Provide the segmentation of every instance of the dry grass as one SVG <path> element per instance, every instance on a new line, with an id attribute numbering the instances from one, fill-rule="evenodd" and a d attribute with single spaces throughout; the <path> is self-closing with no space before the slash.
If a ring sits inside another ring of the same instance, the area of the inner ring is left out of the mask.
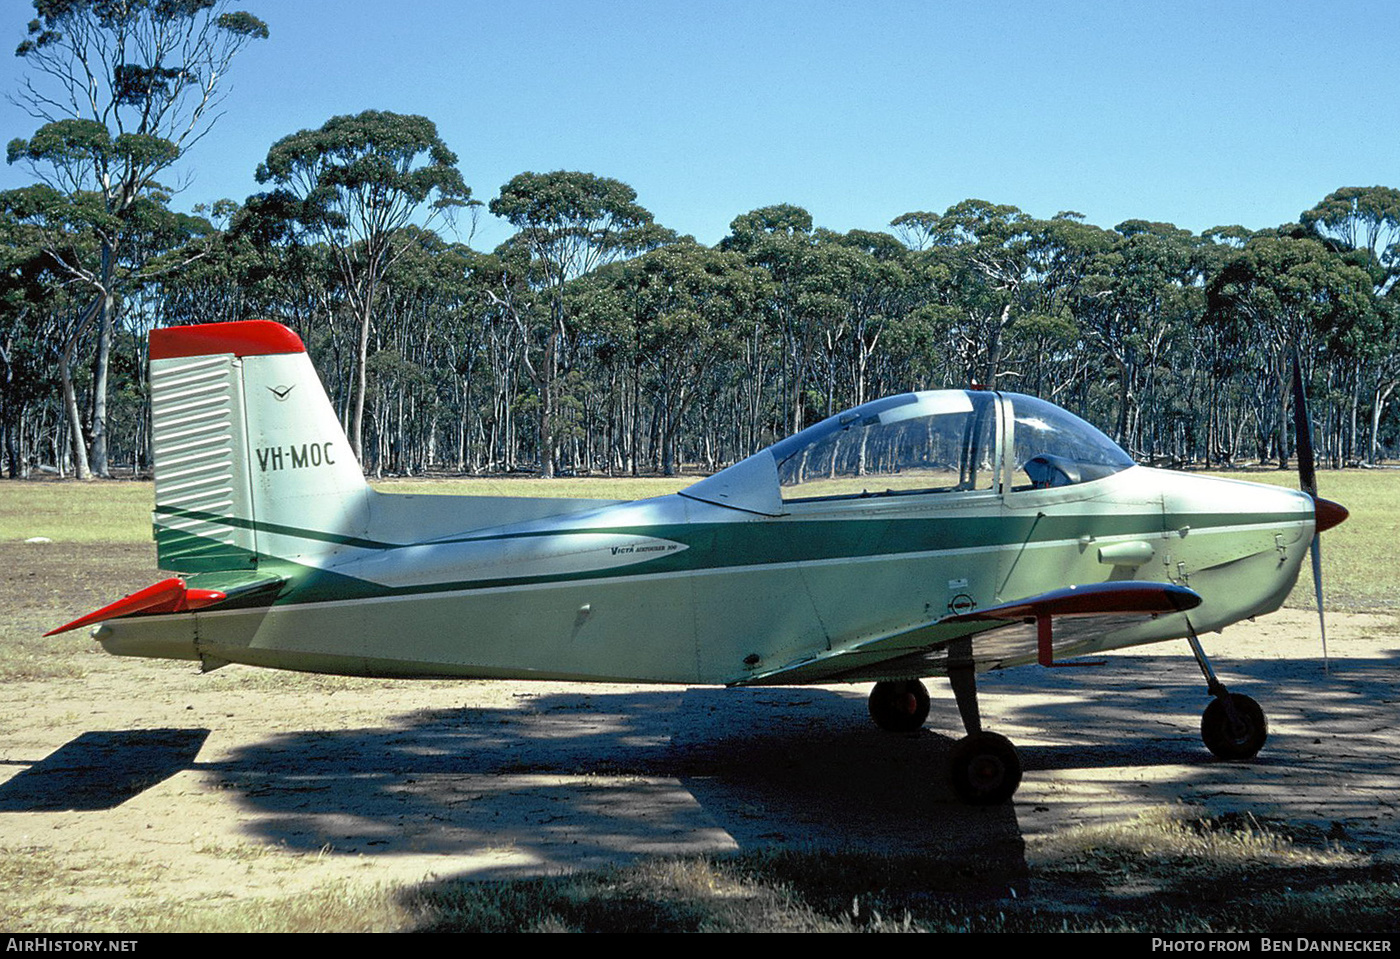
<path id="1" fill-rule="evenodd" d="M 1131 823 L 1075 830 L 1032 843 L 1023 857 L 1005 853 L 960 862 L 934 855 L 895 857 L 858 853 L 782 851 L 654 862 L 597 873 L 506 883 L 449 882 L 405 891 L 402 901 L 416 917 L 412 929 L 438 931 L 1009 931 L 1268 932 L 1286 934 L 1393 932 L 1400 928 L 1400 872 L 1318 835 L 1301 834 L 1247 817 L 1197 818 L 1185 810 L 1153 811 Z"/>
<path id="2" fill-rule="evenodd" d="M 63 860 L 38 848 L 2 850 L 0 887 L 30 891 L 23 915 L 0 908 L 0 924 L 12 931 L 237 932 L 542 932 L 861 931 L 1006 932 L 1089 931 L 1170 932 L 1265 932 L 1277 935 L 1357 935 L 1400 932 L 1400 869 L 1331 840 L 1319 831 L 1239 816 L 1204 818 L 1180 807 L 1148 811 L 1132 822 L 1074 829 L 968 859 L 935 854 L 878 855 L 859 852 L 781 850 L 652 860 L 600 871 L 526 880 L 487 882 L 450 880 L 404 887 L 336 882 L 299 895 L 175 902 L 143 895 L 140 864 L 91 864 L 135 894 L 76 905 L 65 893 L 74 884 L 93 885 L 95 876 L 76 876 Z"/>

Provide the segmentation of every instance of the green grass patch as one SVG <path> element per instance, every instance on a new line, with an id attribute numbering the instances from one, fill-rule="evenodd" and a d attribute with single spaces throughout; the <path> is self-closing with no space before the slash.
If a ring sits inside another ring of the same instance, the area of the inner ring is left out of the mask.
<path id="1" fill-rule="evenodd" d="M 35 537 L 42 537 L 64 543 L 133 543 L 150 541 L 152 536 L 151 514 L 154 500 L 152 483 L 131 481 L 54 481 L 0 481 L 0 543 L 19 542 Z"/>
<path id="2" fill-rule="evenodd" d="M 382 492 L 451 495 L 520 497 L 589 498 L 628 500 L 641 499 L 671 494 L 696 482 L 699 477 L 650 477 L 632 478 L 578 477 L 543 479 L 535 477 L 499 477 L 460 477 L 425 479 L 393 479 L 372 481 L 371 485 Z"/>
<path id="3" fill-rule="evenodd" d="M 1320 471 L 1318 477 L 1319 495 L 1344 505 L 1351 513 L 1347 521 L 1323 534 L 1324 604 L 1331 609 L 1392 609 L 1400 607 L 1400 568 L 1393 545 L 1400 540 L 1400 470 L 1367 470 Z M 1210 474 L 1296 489 L 1298 481 L 1296 472 L 1263 470 Z M 1311 570 L 1307 562 L 1287 605 L 1300 608 L 1315 608 Z"/>

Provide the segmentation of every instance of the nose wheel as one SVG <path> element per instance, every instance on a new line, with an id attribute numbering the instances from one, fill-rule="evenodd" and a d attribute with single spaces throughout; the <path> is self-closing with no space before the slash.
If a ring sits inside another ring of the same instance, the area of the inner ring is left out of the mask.
<path id="1" fill-rule="evenodd" d="M 1261 749 L 1267 739 L 1267 723 L 1262 708 L 1251 697 L 1236 693 L 1219 694 L 1208 704 L 1202 716 L 1201 733 L 1203 742 L 1212 753 L 1221 759 L 1238 761 L 1252 759 Z"/>
<path id="2" fill-rule="evenodd" d="M 1194 656 L 1206 680 L 1208 692 L 1214 697 L 1203 712 L 1201 724 L 1202 741 L 1213 754 L 1222 759 L 1236 761 L 1252 759 L 1257 755 L 1267 739 L 1267 723 L 1263 710 L 1255 700 L 1244 694 L 1232 693 L 1219 681 L 1193 630 L 1187 637 Z"/>

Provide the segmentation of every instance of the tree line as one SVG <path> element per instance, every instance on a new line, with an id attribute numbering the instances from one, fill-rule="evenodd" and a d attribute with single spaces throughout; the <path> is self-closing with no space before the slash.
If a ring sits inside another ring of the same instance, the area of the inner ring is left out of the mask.
<path id="1" fill-rule="evenodd" d="M 660 225 L 624 182 L 584 171 L 521 172 L 482 204 L 430 119 L 378 111 L 340 117 L 274 141 L 255 174 L 263 192 L 180 215 L 160 181 L 196 143 L 234 55 L 269 32 L 260 20 L 213 0 L 130 0 L 122 4 L 35 0 L 38 16 L 20 50 L 35 77 L 18 96 L 39 123 L 33 136 L 9 143 L 8 158 L 32 171 L 34 184 L 0 194 L 0 433 L 9 477 L 44 469 L 80 476 L 149 468 L 145 334 L 152 326 L 276 318 L 301 334 L 368 472 L 666 473 L 715 469 L 846 406 L 902 390 L 975 385 L 1042 395 L 1095 422 L 1141 460 L 1221 466 L 1252 462 L 1287 464 L 1293 447 L 1289 379 L 1297 355 L 1309 390 L 1319 454 L 1334 466 L 1393 457 L 1400 427 L 1391 400 L 1400 376 L 1400 190 L 1379 186 L 1336 189 L 1292 223 L 1264 231 L 1225 226 L 1200 233 L 1136 219 L 1103 229 L 1073 211 L 1040 220 L 1012 206 L 969 199 L 939 212 L 909 211 L 880 231 L 822 229 L 802 207 L 778 204 L 736 215 L 724 239 L 710 247 Z M 454 223 L 481 215 L 501 217 L 515 232 L 489 253 L 460 241 Z"/>

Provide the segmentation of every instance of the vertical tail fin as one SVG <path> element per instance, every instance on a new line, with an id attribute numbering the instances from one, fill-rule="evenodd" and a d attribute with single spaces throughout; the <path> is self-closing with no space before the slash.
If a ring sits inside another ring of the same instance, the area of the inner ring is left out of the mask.
<path id="1" fill-rule="evenodd" d="M 305 560 L 328 554 L 367 531 L 368 488 L 340 424 L 298 335 L 271 321 L 246 321 L 153 330 L 150 336 L 151 380 L 156 504 L 154 520 L 160 568 L 185 572 L 256 569 L 261 557 Z"/>

